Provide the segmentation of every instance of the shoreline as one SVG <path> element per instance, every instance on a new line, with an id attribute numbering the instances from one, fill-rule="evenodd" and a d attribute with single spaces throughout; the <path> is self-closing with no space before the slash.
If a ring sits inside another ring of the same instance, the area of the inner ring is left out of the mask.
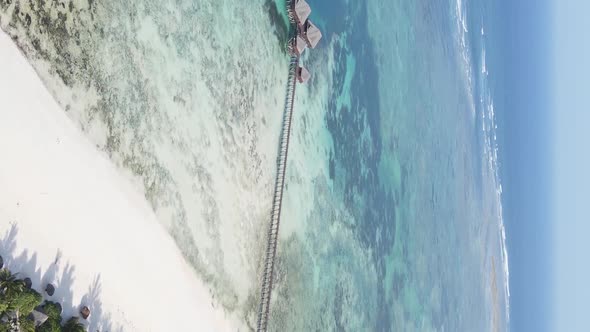
<path id="1" fill-rule="evenodd" d="M 211 296 L 206 285 L 198 279 L 141 194 L 132 185 L 71 121 L 49 93 L 31 66 L 7 34 L 0 30 L 0 99 L 0 151 L 3 161 L 0 165 L 0 250 L 6 266 L 20 272 L 20 277 L 31 277 L 35 288 L 41 287 L 40 282 L 54 282 L 60 296 L 65 298 L 64 315 L 72 314 L 83 300 L 93 300 L 94 307 L 88 321 L 91 330 L 101 329 L 133 331 L 197 330 L 208 331 L 238 330 L 238 321 L 227 316 Z"/>

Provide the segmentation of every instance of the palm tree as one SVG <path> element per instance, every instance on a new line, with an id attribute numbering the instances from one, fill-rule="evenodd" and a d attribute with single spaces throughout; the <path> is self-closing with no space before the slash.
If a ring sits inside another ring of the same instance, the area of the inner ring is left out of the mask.
<path id="1" fill-rule="evenodd" d="M 85 332 L 85 328 L 83 324 L 79 322 L 78 317 L 71 317 L 65 324 L 63 327 L 63 332 Z"/>
<path id="2" fill-rule="evenodd" d="M 25 287 L 24 282 L 21 280 L 17 279 L 17 274 L 13 274 L 7 269 L 5 268 L 0 270 L 0 293 L 8 300 L 14 299 L 18 294 L 22 293 Z"/>

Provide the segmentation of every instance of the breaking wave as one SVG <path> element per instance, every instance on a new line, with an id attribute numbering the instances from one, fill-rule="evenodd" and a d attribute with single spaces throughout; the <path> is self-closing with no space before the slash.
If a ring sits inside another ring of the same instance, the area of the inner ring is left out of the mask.
<path id="1" fill-rule="evenodd" d="M 483 137 L 482 152 L 482 175 L 488 178 L 495 190 L 494 209 L 498 232 L 498 246 L 501 252 L 503 280 L 504 284 L 503 293 L 505 300 L 505 315 L 507 325 L 509 321 L 509 302 L 510 294 L 508 254 L 506 244 L 506 232 L 504 223 L 502 203 L 502 182 L 500 176 L 498 129 L 496 117 L 496 108 L 493 95 L 489 85 L 490 74 L 488 64 L 486 45 L 486 31 L 482 23 L 481 28 L 473 31 L 481 31 L 477 37 L 482 39 L 475 44 L 481 45 L 479 51 L 479 68 L 475 69 L 472 47 L 474 45 L 470 39 L 469 12 L 468 4 L 460 0 L 456 0 L 454 11 L 456 40 L 458 50 L 458 60 L 463 72 L 463 78 L 465 82 L 465 90 L 469 101 L 469 106 L 474 122 L 481 123 L 480 131 Z M 479 92 L 474 89 L 476 80 L 479 85 Z M 481 116 L 480 121 L 475 121 L 477 116 Z M 476 103 L 476 93 L 479 97 Z"/>
<path id="2" fill-rule="evenodd" d="M 465 81 L 465 87 L 468 98 L 470 114 L 473 120 L 475 120 L 476 112 L 473 84 L 473 68 L 471 50 L 469 38 L 469 33 L 467 11 L 467 7 L 462 0 L 457 0 L 454 14 L 456 23 L 456 39 L 460 52 L 459 64 L 463 70 L 463 78 Z"/>

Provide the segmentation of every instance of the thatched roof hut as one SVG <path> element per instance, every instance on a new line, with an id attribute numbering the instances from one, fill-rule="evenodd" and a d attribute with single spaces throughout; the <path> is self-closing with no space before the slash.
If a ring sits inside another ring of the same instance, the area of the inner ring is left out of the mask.
<path id="1" fill-rule="evenodd" d="M 295 56 L 299 56 L 304 52 L 307 47 L 307 43 L 302 37 L 298 35 L 290 40 L 288 47 L 291 54 L 291 55 Z"/>
<path id="2" fill-rule="evenodd" d="M 322 34 L 320 30 L 309 20 L 308 19 L 305 23 L 303 31 L 304 37 L 307 43 L 310 48 L 315 48 L 316 46 L 319 42 L 322 37 Z"/>
<path id="3" fill-rule="evenodd" d="M 90 310 L 87 306 L 83 306 L 81 310 L 80 309 L 80 314 L 82 318 L 86 320 L 88 318 L 90 314 Z"/>
<path id="4" fill-rule="evenodd" d="M 308 70 L 303 67 L 299 66 L 297 70 L 297 78 L 300 83 L 304 83 L 308 81 L 310 79 L 311 75 Z"/>
<path id="5" fill-rule="evenodd" d="M 48 316 L 40 311 L 34 310 L 29 314 L 29 319 L 33 321 L 35 326 L 36 327 L 37 327 L 43 324 L 48 318 Z"/>
<path id="6" fill-rule="evenodd" d="M 305 40 L 303 39 L 299 36 L 297 36 L 296 39 L 296 47 L 297 53 L 298 55 L 302 54 L 305 50 L 307 45 L 306 44 Z"/>
<path id="7" fill-rule="evenodd" d="M 297 23 L 301 25 L 302 23 L 306 21 L 311 13 L 311 8 L 308 3 L 304 0 L 295 0 L 294 9 L 295 14 L 297 22 Z"/>

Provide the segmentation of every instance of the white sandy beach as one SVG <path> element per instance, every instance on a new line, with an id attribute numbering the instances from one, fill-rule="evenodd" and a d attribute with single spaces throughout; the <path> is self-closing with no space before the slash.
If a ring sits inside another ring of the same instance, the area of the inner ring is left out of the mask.
<path id="1" fill-rule="evenodd" d="M 96 148 L 71 121 L 47 91 L 31 66 L 6 34 L 0 30 L 0 252 L 9 268 L 33 279 L 33 287 L 40 290 L 46 282 L 55 283 L 57 291 L 51 299 L 63 302 L 65 319 L 76 313 L 80 304 L 88 305 L 92 312 L 89 321 L 91 331 L 102 330 L 145 331 L 238 331 L 237 322 L 231 320 L 216 306 L 204 284 L 196 277 L 142 195 L 118 172 L 105 155 Z"/>

